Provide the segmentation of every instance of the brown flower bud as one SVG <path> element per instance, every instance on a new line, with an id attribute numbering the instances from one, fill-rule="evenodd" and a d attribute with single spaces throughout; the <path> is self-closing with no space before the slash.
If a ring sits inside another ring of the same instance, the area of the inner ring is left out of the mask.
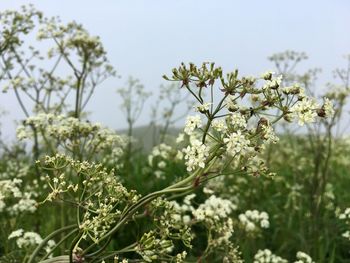
<path id="1" fill-rule="evenodd" d="M 317 113 L 319 117 L 326 117 L 326 113 L 324 108 L 323 107 L 319 109 L 317 109 Z"/>

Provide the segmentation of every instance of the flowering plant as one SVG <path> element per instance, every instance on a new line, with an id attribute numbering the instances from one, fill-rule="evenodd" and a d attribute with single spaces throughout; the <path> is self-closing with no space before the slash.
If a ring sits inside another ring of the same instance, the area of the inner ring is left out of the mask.
<path id="1" fill-rule="evenodd" d="M 159 145 L 155 146 L 138 171 L 132 149 L 133 126 L 143 108 L 143 103 L 149 95 L 137 81 L 130 79 L 129 88 L 118 90 L 125 101 L 122 106 L 126 113 L 129 125 L 128 136 L 122 136 L 112 130 L 88 121 L 85 109 L 96 87 L 115 72 L 108 62 L 105 51 L 99 38 L 92 36 L 78 23 L 62 24 L 58 19 L 48 19 L 32 8 L 23 8 L 22 12 L 6 12 L 1 15 L 5 26 L 1 41 L 2 69 L 0 77 L 4 92 L 13 91 L 26 117 L 16 131 L 19 141 L 31 140 L 33 144 L 32 155 L 25 156 L 19 151 L 9 151 L 3 155 L 0 177 L 0 212 L 6 218 L 11 215 L 4 230 L 8 245 L 3 248 L 5 262 L 14 262 L 18 259 L 26 263 L 41 262 L 199 262 L 203 261 L 244 262 L 236 241 L 242 238 L 260 238 L 263 232 L 269 230 L 274 218 L 262 209 L 244 207 L 234 192 L 240 186 L 247 187 L 249 178 L 264 176 L 270 178 L 274 177 L 265 157 L 271 146 L 280 140 L 275 131 L 277 123 L 290 124 L 296 122 L 301 126 L 319 122 L 332 123 L 338 111 L 334 111 L 333 103 L 335 95 L 324 96 L 321 102 L 287 76 L 269 71 L 257 77 L 239 75 L 237 70 L 226 73 L 212 62 L 198 65 L 183 63 L 163 78 L 176 84 L 169 86 L 179 94 L 190 95 L 195 102 L 195 115 L 187 116 L 184 130 L 176 137 L 176 147 L 162 135 Z M 36 33 L 39 41 L 52 41 L 53 47 L 48 50 L 45 60 L 55 62 L 52 70 L 37 69 L 34 62 L 44 59 L 33 48 L 29 58 L 24 59 L 19 51 L 24 45 L 23 36 L 32 33 L 38 23 L 41 27 Z M 266 249 L 256 252 L 253 262 L 287 262 Z M 42 213 L 34 222 L 38 233 L 23 230 L 30 227 L 21 217 L 21 213 Z M 55 71 L 62 61 L 72 74 L 63 77 Z M 303 252 L 297 252 L 297 262 L 312 262 L 312 258 Z M 179 100 L 172 98 L 169 116 L 171 116 Z M 22 96 L 32 101 L 32 114 Z M 169 117 L 164 117 L 167 121 L 165 132 L 171 122 Z M 233 177 L 239 184 L 229 185 Z M 73 108 L 69 102 L 70 97 L 73 102 Z M 22 184 L 25 177 L 28 184 Z"/>

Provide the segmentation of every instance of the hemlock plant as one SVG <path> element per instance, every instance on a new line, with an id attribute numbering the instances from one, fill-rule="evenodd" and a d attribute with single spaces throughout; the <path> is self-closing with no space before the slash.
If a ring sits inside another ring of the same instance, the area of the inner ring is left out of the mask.
<path id="1" fill-rule="evenodd" d="M 58 210 L 59 217 L 53 226 L 54 230 L 42 237 L 37 233 L 19 228 L 8 234 L 7 262 L 13 262 L 11 252 L 26 263 L 45 262 L 197 262 L 214 260 L 226 262 L 243 262 L 233 235 L 237 230 L 251 237 L 257 236 L 270 227 L 270 217 L 265 211 L 253 210 L 241 211 L 236 218 L 233 213 L 239 210 L 239 202 L 218 196 L 210 187 L 210 183 L 228 176 L 275 176 L 274 172 L 269 170 L 263 157 L 269 144 L 278 143 L 279 139 L 273 128 L 280 122 L 303 125 L 332 117 L 334 113 L 332 101 L 326 98 L 320 103 L 313 97 L 307 96 L 305 90 L 297 84 L 284 85 L 283 76 L 269 71 L 257 77 L 240 77 L 237 70 L 226 73 L 213 63 L 204 63 L 199 66 L 184 63 L 163 78 L 180 85 L 181 92 L 190 94 L 195 101 L 195 115 L 187 116 L 185 126 L 176 140 L 176 146 L 172 146 L 165 141 L 153 149 L 146 168 L 152 176 L 151 181 L 163 180 L 164 174 L 163 170 L 172 165 L 176 166 L 176 175 L 165 186 L 142 194 L 130 187 L 130 168 L 133 164 L 130 137 L 125 137 L 97 123 L 92 123 L 87 120 L 84 110 L 96 87 L 115 72 L 109 64 L 99 38 L 90 36 L 82 26 L 76 23 L 62 24 L 57 18 L 49 19 L 31 7 L 24 7 L 21 12 L 8 11 L 1 13 L 1 20 L 4 25 L 1 41 L 1 80 L 4 92 L 14 92 L 26 118 L 17 128 L 18 141 L 28 140 L 32 142 L 32 156 L 28 161 L 37 165 L 27 166 L 18 161 L 17 167 L 23 167 L 22 172 L 16 171 L 18 178 L 0 178 L 0 211 L 15 217 L 21 213 L 34 213 L 43 206 L 51 206 Z M 29 56 L 23 52 L 25 36 L 37 29 L 37 41 L 49 41 L 54 46 L 44 55 L 29 46 Z M 257 251 L 253 262 L 287 262 L 266 249 Z M 36 63 L 43 60 L 54 62 L 51 69 L 37 68 Z M 296 255 L 298 262 L 313 262 L 308 255 L 299 251 Z M 68 68 L 72 74 L 65 77 L 56 72 L 58 65 Z M 30 169 L 33 180 L 27 185 L 21 184 Z M 24 103 L 23 96 L 32 101 L 33 109 L 29 110 L 30 104 Z M 137 225 L 144 225 L 139 233 L 133 232 Z M 70 105 L 68 98 L 73 98 L 74 103 Z M 7 174 L 11 174 L 10 163 Z"/>

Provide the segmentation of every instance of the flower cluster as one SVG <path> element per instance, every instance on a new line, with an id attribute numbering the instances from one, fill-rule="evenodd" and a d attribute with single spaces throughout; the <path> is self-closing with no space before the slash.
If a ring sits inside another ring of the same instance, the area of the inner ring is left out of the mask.
<path id="1" fill-rule="evenodd" d="M 5 179 L 22 178 L 28 175 L 30 167 L 27 162 L 24 161 L 19 159 L 15 160 L 8 158 L 6 158 L 6 167 L 5 169 L 0 171 L 0 180 Z"/>
<path id="2" fill-rule="evenodd" d="M 258 251 L 254 256 L 254 263 L 288 263 L 288 261 L 274 254 L 268 249 L 263 249 L 265 250 L 258 250 Z"/>
<path id="3" fill-rule="evenodd" d="M 345 221 L 345 222 L 349 227 L 350 225 L 350 208 L 346 208 L 342 214 L 341 212 L 338 216 L 339 219 L 343 221 Z M 345 238 L 349 240 L 350 240 L 350 231 L 348 230 L 346 231 L 341 235 Z"/>
<path id="4" fill-rule="evenodd" d="M 79 200 L 69 201 L 84 209 L 84 213 L 80 215 L 81 221 L 79 227 L 83 232 L 83 238 L 90 237 L 94 242 L 98 242 L 99 238 L 104 235 L 119 218 L 125 206 L 133 204 L 138 201 L 139 195 L 134 191 L 129 191 L 120 183 L 113 170 L 108 171 L 99 164 L 89 163 L 85 161 L 81 162 L 73 159 L 64 155 L 56 154 L 54 157 L 46 156 L 43 160 L 38 162 L 44 171 L 49 171 L 54 170 L 52 176 L 46 176 L 51 190 L 45 201 L 51 201 L 58 199 L 65 201 L 64 193 L 69 193 L 73 194 L 77 192 L 84 193 Z M 70 175 L 64 172 L 65 169 L 72 169 Z M 80 178 L 80 183 L 75 179 Z M 94 196 L 93 200 L 88 197 Z"/>
<path id="5" fill-rule="evenodd" d="M 196 109 L 201 114 L 187 117 L 184 133 L 188 135 L 190 144 L 184 149 L 187 171 L 192 172 L 199 168 L 204 168 L 209 160 L 209 149 L 213 149 L 217 146 L 215 153 L 219 153 L 227 158 L 236 167 L 243 164 L 255 163 L 264 148 L 264 145 L 277 142 L 278 138 L 272 126 L 281 119 L 289 121 L 296 119 L 300 125 L 316 121 L 316 117 L 330 117 L 333 113 L 332 103 L 325 97 L 322 108 L 313 98 L 306 96 L 303 88 L 296 84 L 286 87 L 282 83 L 282 76 L 269 72 L 264 73 L 260 78 L 250 77 L 238 78 L 238 70 L 224 76 L 220 67 L 216 67 L 213 63 L 204 63 L 201 68 L 191 64 L 187 67 L 184 63 L 178 68 L 173 69 L 171 78 L 164 76 L 169 80 L 182 82 L 182 86 L 187 88 L 200 104 Z M 220 81 L 222 85 L 221 90 L 224 94 L 221 100 L 215 106 L 213 92 L 215 81 Z M 203 96 L 205 86 L 212 90 L 210 97 L 210 102 L 204 102 Z M 246 164 L 243 168 L 249 173 L 251 169 Z M 204 116 L 207 120 L 205 124 L 203 120 Z M 259 173 L 256 170 L 253 174 Z M 247 104 L 250 100 L 251 105 Z"/>
<path id="6" fill-rule="evenodd" d="M 18 247 L 18 248 L 27 250 L 32 249 L 36 246 L 42 243 L 43 240 L 39 234 L 34 232 L 26 232 L 25 233 L 23 229 L 20 229 L 13 231 L 8 237 L 9 240 L 14 239 L 16 239 L 16 243 Z M 48 252 L 55 246 L 55 241 L 53 240 L 49 240 L 45 248 L 45 251 Z"/>
<path id="7" fill-rule="evenodd" d="M 218 132 L 225 132 L 228 128 L 226 124 L 225 120 L 221 119 L 216 119 L 212 121 L 212 128 Z"/>
<path id="8" fill-rule="evenodd" d="M 325 116 L 331 117 L 333 116 L 335 112 L 333 102 L 326 97 L 324 99 L 324 103 L 319 112 L 319 114 L 323 114 L 324 112 Z"/>
<path id="9" fill-rule="evenodd" d="M 44 141 L 48 143 L 48 138 L 52 138 L 54 141 L 50 143 L 58 142 L 65 150 L 72 152 L 78 147 L 80 151 L 85 151 L 95 154 L 107 149 L 113 149 L 115 153 L 117 148 L 119 149 L 125 147 L 125 140 L 115 132 L 107 128 L 102 127 L 99 123 L 93 124 L 89 122 L 80 120 L 76 118 L 59 115 L 41 113 L 37 115 L 30 117 L 25 120 L 24 125 L 17 128 L 17 137 L 20 139 L 28 138 L 33 136 L 33 132 L 32 127 L 42 134 Z M 85 150 L 90 148 L 90 151 Z M 122 153 L 122 150 L 117 152 Z"/>
<path id="10" fill-rule="evenodd" d="M 228 121 L 234 128 L 241 129 L 245 129 L 247 125 L 247 122 L 245 116 L 239 113 L 233 113 L 228 116 Z"/>
<path id="11" fill-rule="evenodd" d="M 0 180 L 0 212 L 6 211 L 13 215 L 17 215 L 24 212 L 28 212 L 33 213 L 37 208 L 37 202 L 32 197 L 36 195 L 30 191 L 24 191 L 20 188 L 22 188 L 22 179 L 12 179 Z M 5 202 L 7 199 L 7 203 Z"/>
<path id="12" fill-rule="evenodd" d="M 216 251 L 223 251 L 225 255 L 224 258 L 224 262 L 232 262 L 229 260 L 238 260 L 233 262 L 239 262 L 239 253 L 237 249 L 230 240 L 234 232 L 234 223 L 231 217 L 234 210 L 236 210 L 236 206 L 231 201 L 212 195 L 201 204 L 197 206 L 194 201 L 196 194 L 191 194 L 184 197 L 183 202 L 180 204 L 174 201 L 170 202 L 176 211 L 172 216 L 172 218 L 179 222 L 191 227 L 201 225 L 207 228 L 207 231 L 211 233 L 207 238 L 208 246 Z"/>
<path id="13" fill-rule="evenodd" d="M 172 147 L 164 143 L 158 145 L 153 148 L 151 153 L 148 157 L 148 162 L 150 166 L 153 166 L 153 162 L 154 158 L 159 157 L 160 157 L 165 160 L 169 159 L 171 151 L 172 151 Z"/>
<path id="14" fill-rule="evenodd" d="M 317 110 L 319 106 L 315 100 L 311 99 L 305 98 L 300 101 L 299 101 L 290 109 L 294 117 L 298 119 L 298 124 L 302 126 L 306 123 L 310 123 L 315 122 L 317 116 Z"/>
<path id="15" fill-rule="evenodd" d="M 205 162 L 209 154 L 209 150 L 208 146 L 207 146 L 200 141 L 196 139 L 192 139 L 194 140 L 191 140 L 190 145 L 186 147 L 188 148 L 183 149 L 183 153 L 185 154 L 184 158 L 186 161 L 185 163 L 187 167 L 187 171 L 191 172 L 192 171 L 199 167 L 204 168 L 205 166 Z"/>
<path id="16" fill-rule="evenodd" d="M 136 248 L 136 252 L 141 255 L 143 259 L 147 262 L 153 262 L 153 261 L 158 259 L 160 255 L 172 252 L 174 247 L 173 242 L 170 240 L 158 239 L 153 231 L 144 234 L 141 238 L 138 243 L 139 243 L 137 247 Z"/>
<path id="17" fill-rule="evenodd" d="M 309 255 L 304 252 L 298 251 L 296 255 L 297 260 L 293 263 L 315 263 Z"/>
<path id="18" fill-rule="evenodd" d="M 196 116 L 189 116 L 187 117 L 185 126 L 184 131 L 186 134 L 191 135 L 195 129 L 200 127 L 202 123 L 201 117 L 198 115 L 194 115 Z"/>
<path id="19" fill-rule="evenodd" d="M 151 262 L 160 258 L 169 257 L 174 251 L 174 240 L 180 240 L 186 247 L 190 248 L 193 236 L 189 227 L 176 217 L 174 215 L 179 212 L 175 202 L 170 202 L 162 198 L 158 198 L 152 201 L 148 209 L 148 213 L 152 218 L 156 226 L 154 229 L 144 234 L 136 247 L 136 252 L 141 255 L 146 262 Z M 175 262 L 183 262 L 188 252 L 184 251 L 181 253 L 175 254 L 174 257 Z"/>
<path id="20" fill-rule="evenodd" d="M 230 134 L 228 138 L 224 138 L 223 141 L 227 146 L 227 150 L 230 155 L 234 156 L 245 153 L 251 149 L 249 146 L 250 144 L 250 142 L 240 130 L 236 131 L 238 132 L 234 132 Z"/>
<path id="21" fill-rule="evenodd" d="M 342 220 L 350 220 L 350 208 L 346 208 L 343 213 L 339 214 L 338 218 Z"/>
<path id="22" fill-rule="evenodd" d="M 164 143 L 161 143 L 161 144 L 154 146 L 151 152 L 148 157 L 148 163 L 151 168 L 153 168 L 152 173 L 154 173 L 157 179 L 165 179 L 164 174 L 164 170 L 167 166 L 170 159 L 172 159 L 177 156 L 177 151 L 172 147 Z"/>
<path id="23" fill-rule="evenodd" d="M 262 138 L 268 143 L 276 143 L 280 140 L 279 139 L 275 133 L 273 127 L 271 125 L 267 124 L 265 125 L 261 125 L 262 131 Z"/>
<path id="24" fill-rule="evenodd" d="M 209 111 L 210 105 L 211 107 L 212 103 L 204 103 L 202 104 L 201 104 L 195 107 L 195 109 L 197 112 L 204 113 L 208 111 Z"/>
<path id="25" fill-rule="evenodd" d="M 100 67 L 102 63 L 110 73 L 114 73 L 113 68 L 107 63 L 106 53 L 99 37 L 92 36 L 79 24 L 75 22 L 70 22 L 65 25 L 59 23 L 61 22 L 55 18 L 48 20 L 42 25 L 37 34 L 37 40 L 53 39 L 57 45 L 55 48 L 51 48 L 48 53 L 48 57 L 50 58 L 63 52 L 67 57 L 77 55 L 85 60 L 86 65 L 91 72 L 96 67 Z"/>
<path id="26" fill-rule="evenodd" d="M 242 225 L 247 232 L 252 232 L 257 231 L 259 227 L 264 228 L 268 228 L 270 224 L 269 223 L 269 217 L 267 213 L 265 212 L 260 212 L 257 210 L 247 210 L 244 214 L 240 214 L 239 216 L 239 220 Z"/>
<path id="27" fill-rule="evenodd" d="M 195 210 L 193 212 L 193 216 L 194 216 L 196 220 L 201 221 L 211 222 L 222 218 L 226 218 L 229 216 L 232 211 L 236 209 L 236 207 L 233 203 L 228 200 L 223 199 L 214 195 L 211 195 L 208 199 Z"/>

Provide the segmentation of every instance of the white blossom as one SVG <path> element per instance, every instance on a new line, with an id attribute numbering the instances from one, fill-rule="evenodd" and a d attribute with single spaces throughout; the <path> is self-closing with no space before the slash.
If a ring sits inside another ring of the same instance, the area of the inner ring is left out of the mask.
<path id="1" fill-rule="evenodd" d="M 209 148 L 200 141 L 198 140 L 191 140 L 191 145 L 184 149 L 183 150 L 184 154 L 185 154 L 184 158 L 186 161 L 185 163 L 187 167 L 187 171 L 192 171 L 198 167 L 204 168 L 206 159 L 208 157 L 209 153 Z"/>
<path id="2" fill-rule="evenodd" d="M 201 113 L 208 111 L 210 107 L 212 104 L 213 103 L 205 103 L 201 104 L 197 106 L 195 106 L 195 110 L 198 112 L 202 112 Z"/>
<path id="3" fill-rule="evenodd" d="M 194 116 L 188 116 L 186 120 L 186 124 L 184 130 L 185 133 L 189 135 L 191 135 L 193 131 L 197 128 L 201 126 L 202 122 L 201 119 L 202 118 L 198 115 Z"/>
<path id="4" fill-rule="evenodd" d="M 239 215 L 239 220 L 242 225 L 247 232 L 252 232 L 259 228 L 269 228 L 269 217 L 267 213 L 265 212 L 260 212 L 257 210 L 247 210 L 243 215 L 243 213 Z"/>
<path id="5" fill-rule="evenodd" d="M 247 124 L 247 122 L 243 115 L 239 113 L 235 112 L 236 113 L 232 113 L 229 117 L 229 122 L 234 126 L 242 129 L 246 128 Z"/>
<path id="6" fill-rule="evenodd" d="M 226 199 L 223 199 L 214 195 L 211 195 L 208 199 L 195 210 L 192 212 L 194 217 L 199 221 L 205 221 L 213 219 L 217 220 L 221 218 L 227 218 L 232 211 L 236 209 L 236 206 L 230 201 Z"/>
<path id="7" fill-rule="evenodd" d="M 237 99 L 232 95 L 228 95 L 226 99 L 225 100 L 227 109 L 230 111 L 237 111 L 239 108 L 235 100 Z"/>
<path id="8" fill-rule="evenodd" d="M 332 117 L 334 114 L 334 109 L 333 102 L 327 98 L 324 98 L 324 101 L 323 108 L 325 112 L 326 117 Z"/>
<path id="9" fill-rule="evenodd" d="M 310 123 L 314 122 L 316 117 L 317 117 L 317 113 L 316 110 L 319 106 L 314 100 L 306 98 L 302 99 L 304 100 L 299 101 L 290 109 L 291 111 L 298 120 L 298 125 L 302 126 L 306 123 Z"/>
<path id="10" fill-rule="evenodd" d="M 224 140 L 223 140 L 226 145 L 228 153 L 231 155 L 235 155 L 237 154 L 244 153 L 244 151 L 248 149 L 250 142 L 240 130 L 236 131 L 238 132 L 234 132 L 229 135 L 228 138 L 224 138 Z"/>
<path id="11" fill-rule="evenodd" d="M 293 262 L 296 263 L 314 263 L 314 262 L 311 257 L 307 254 L 303 252 L 299 251 L 298 251 L 296 255 L 297 261 Z"/>
<path id="12" fill-rule="evenodd" d="M 222 119 L 216 119 L 212 121 L 212 128 L 219 132 L 225 132 L 227 130 L 227 126 L 225 121 Z"/>
<path id="13" fill-rule="evenodd" d="M 268 249 L 263 249 L 265 250 L 258 250 L 258 252 L 254 255 L 254 259 L 253 263 L 288 263 L 288 261 L 274 254 Z"/>

